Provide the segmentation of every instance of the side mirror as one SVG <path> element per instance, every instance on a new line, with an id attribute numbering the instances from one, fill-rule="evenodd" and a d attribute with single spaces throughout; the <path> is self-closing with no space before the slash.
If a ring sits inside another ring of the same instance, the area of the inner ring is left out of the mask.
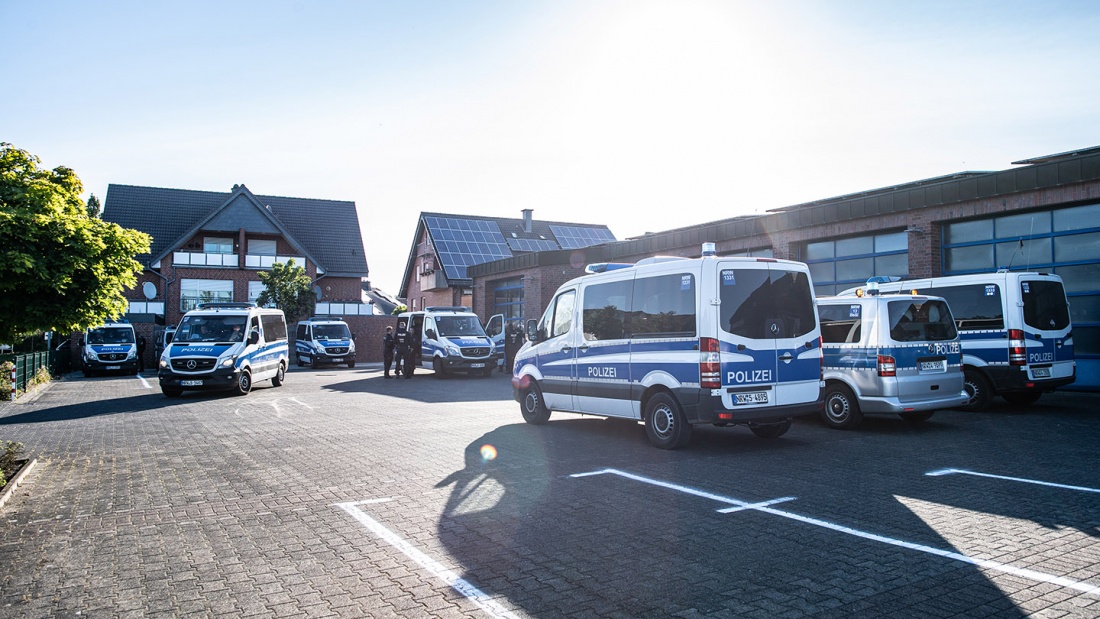
<path id="1" fill-rule="evenodd" d="M 258 344 L 259 340 L 260 340 L 260 336 L 259 332 L 254 330 L 250 333 L 249 340 L 249 344 L 254 345 Z"/>
<path id="2" fill-rule="evenodd" d="M 438 338 L 436 333 L 433 329 L 429 329 L 425 331 L 425 336 L 429 339 L 433 340 L 437 340 Z"/>
<path id="3" fill-rule="evenodd" d="M 357 335 L 356 334 L 352 334 L 351 338 L 352 340 L 356 340 L 357 339 Z"/>
<path id="4" fill-rule="evenodd" d="M 82 336 L 79 340 L 79 346 L 81 346 L 81 347 L 85 346 L 85 340 Z"/>
<path id="5" fill-rule="evenodd" d="M 526 322 L 526 335 L 528 340 L 533 343 L 537 343 L 539 341 L 538 332 L 538 325 L 537 320 L 531 319 Z"/>
<path id="6" fill-rule="evenodd" d="M 165 342 L 166 344 L 170 344 L 172 342 L 174 334 L 170 333 L 165 335 Z"/>

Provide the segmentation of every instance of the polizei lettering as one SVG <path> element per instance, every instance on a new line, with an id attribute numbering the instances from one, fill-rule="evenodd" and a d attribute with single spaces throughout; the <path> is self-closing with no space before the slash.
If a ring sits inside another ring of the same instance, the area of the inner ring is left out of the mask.
<path id="1" fill-rule="evenodd" d="M 727 372 L 727 383 L 768 383 L 773 382 L 773 371 L 769 369 L 758 369 L 754 370 L 740 370 Z"/>
<path id="2" fill-rule="evenodd" d="M 588 367 L 587 372 L 589 377 L 613 378 L 617 378 L 616 368 L 612 367 L 600 367 L 594 366 L 592 367 Z"/>

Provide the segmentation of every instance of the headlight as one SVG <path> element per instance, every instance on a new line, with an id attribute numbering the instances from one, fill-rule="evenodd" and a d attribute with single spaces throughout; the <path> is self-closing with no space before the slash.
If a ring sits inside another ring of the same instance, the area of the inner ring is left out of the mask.
<path id="1" fill-rule="evenodd" d="M 137 353 L 135 349 L 131 349 L 128 353 L 127 356 L 127 360 L 136 358 L 137 357 Z"/>
<path id="2" fill-rule="evenodd" d="M 162 357 L 159 361 L 159 367 L 162 368 L 168 368 L 169 364 L 168 360 Z"/>
<path id="3" fill-rule="evenodd" d="M 314 348 L 317 353 L 322 354 L 326 354 L 326 349 L 322 344 L 316 343 L 318 344 L 314 344 Z"/>
<path id="4" fill-rule="evenodd" d="M 84 353 L 84 357 L 89 360 L 96 360 L 98 357 L 92 348 L 88 347 L 90 348 L 85 349 Z"/>
<path id="5" fill-rule="evenodd" d="M 451 345 L 447 345 L 446 349 L 449 355 L 461 356 L 461 351 L 457 346 Z"/>
<path id="6" fill-rule="evenodd" d="M 235 362 L 235 357 L 228 357 L 220 362 L 220 366 L 224 368 L 228 368 L 233 366 Z"/>

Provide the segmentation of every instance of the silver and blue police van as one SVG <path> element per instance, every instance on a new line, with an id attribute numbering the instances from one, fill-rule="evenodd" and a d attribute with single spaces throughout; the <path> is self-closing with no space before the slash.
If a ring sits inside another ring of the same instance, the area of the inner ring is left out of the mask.
<path id="1" fill-rule="evenodd" d="M 961 338 L 965 387 L 970 397 L 964 409 L 975 411 L 985 410 L 997 394 L 1013 405 L 1024 406 L 1033 403 L 1044 393 L 1075 382 L 1076 374 L 1071 317 L 1062 279 L 1057 275 L 1035 272 L 1013 272 L 1002 270 L 998 272 L 891 281 L 877 284 L 882 293 L 907 290 L 944 298 L 950 306 Z M 840 293 L 846 296 L 855 294 L 856 288 Z"/>
<path id="2" fill-rule="evenodd" d="M 667 450 L 688 444 L 694 424 L 745 425 L 763 439 L 785 435 L 793 417 L 818 413 L 821 407 L 822 357 L 819 326 L 811 279 L 806 264 L 768 258 L 717 257 L 712 244 L 706 243 L 701 258 L 653 257 L 631 264 L 588 265 L 585 275 L 561 285 L 540 319 L 526 323 L 528 341 L 517 354 L 512 370 L 513 394 L 527 423 L 545 424 L 553 410 L 640 420 L 651 444 Z"/>
<path id="3" fill-rule="evenodd" d="M 354 368 L 356 363 L 355 337 L 346 322 L 339 317 L 314 316 L 297 323 L 295 344 L 296 362 L 299 367 L 309 365 L 316 368 L 325 365 L 334 365 L 345 364 L 350 368 Z"/>
<path id="4" fill-rule="evenodd" d="M 870 282 L 865 293 L 852 297 L 821 297 L 817 299 L 823 344 L 825 391 L 821 415 L 826 424 L 836 429 L 852 429 L 860 424 L 865 414 L 895 414 L 913 423 L 928 420 L 936 410 L 961 407 L 970 400 L 964 386 L 961 343 L 949 306 L 942 298 L 907 294 L 879 294 L 875 282 Z"/>
<path id="5" fill-rule="evenodd" d="M 103 372 L 121 372 L 131 374 L 138 374 L 138 355 L 135 330 L 131 324 L 124 320 L 108 321 L 103 325 L 86 329 L 81 338 L 81 348 L 82 370 L 85 378 Z"/>
<path id="6" fill-rule="evenodd" d="M 258 307 L 253 303 L 204 303 L 186 314 L 178 325 L 173 338 L 160 357 L 158 375 L 162 392 L 169 397 L 178 397 L 186 390 L 229 390 L 238 395 L 247 395 L 255 382 L 270 379 L 274 387 L 282 386 L 289 361 L 289 351 L 286 322 L 282 310 Z"/>
<path id="7" fill-rule="evenodd" d="M 489 376 L 497 366 L 497 352 L 493 341 L 485 332 L 477 315 L 465 306 L 430 306 L 421 311 L 405 312 L 398 315 L 398 336 L 404 333 L 412 350 L 414 366 L 434 369 L 436 378 L 443 378 L 449 374 L 462 373 Z"/>

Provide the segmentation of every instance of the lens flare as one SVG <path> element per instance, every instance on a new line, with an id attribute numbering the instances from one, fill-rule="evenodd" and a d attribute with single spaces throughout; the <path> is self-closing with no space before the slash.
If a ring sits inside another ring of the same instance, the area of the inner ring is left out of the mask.
<path id="1" fill-rule="evenodd" d="M 483 461 L 487 462 L 493 460 L 497 457 L 497 451 L 495 447 L 490 444 L 484 444 L 480 449 L 480 453 L 482 457 Z"/>

